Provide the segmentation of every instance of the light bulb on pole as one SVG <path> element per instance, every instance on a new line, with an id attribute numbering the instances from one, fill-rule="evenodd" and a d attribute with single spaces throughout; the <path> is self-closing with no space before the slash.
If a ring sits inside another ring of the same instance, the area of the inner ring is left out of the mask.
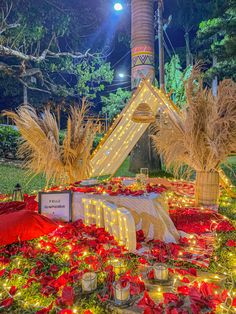
<path id="1" fill-rule="evenodd" d="M 132 77 L 130 75 L 124 72 L 120 72 L 116 75 L 121 79 L 128 78 Z"/>
<path id="2" fill-rule="evenodd" d="M 114 4 L 114 10 L 117 11 L 122 11 L 123 9 L 123 5 L 119 2 L 118 2 Z"/>
<path id="3" fill-rule="evenodd" d="M 121 73 L 118 74 L 119 78 L 123 79 L 125 76 L 125 74 L 121 72 Z"/>

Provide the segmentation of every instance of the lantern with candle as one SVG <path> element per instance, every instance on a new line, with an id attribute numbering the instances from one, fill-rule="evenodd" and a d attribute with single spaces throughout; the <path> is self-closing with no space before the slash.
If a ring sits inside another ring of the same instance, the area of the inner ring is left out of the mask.
<path id="1" fill-rule="evenodd" d="M 154 270 L 154 279 L 162 282 L 165 282 L 169 280 L 169 276 L 168 267 L 164 264 L 160 263 L 156 263 L 158 264 L 155 264 L 153 268 Z"/>
<path id="2" fill-rule="evenodd" d="M 113 283 L 114 295 L 115 303 L 118 305 L 122 305 L 126 303 L 130 300 L 130 284 L 129 282 L 125 282 L 117 281 Z"/>
<path id="3" fill-rule="evenodd" d="M 24 198 L 23 195 L 21 186 L 18 182 L 15 186 L 15 187 L 12 194 L 12 200 L 15 201 L 23 201 Z"/>
<path id="4" fill-rule="evenodd" d="M 124 260 L 120 259 L 114 259 L 116 258 L 109 260 L 110 265 L 113 266 L 114 271 L 116 274 L 117 275 L 121 275 L 119 274 L 125 273 L 126 269 L 126 265 Z"/>
<path id="5" fill-rule="evenodd" d="M 85 293 L 90 293 L 96 290 L 97 288 L 97 277 L 96 273 L 92 272 L 86 272 L 88 273 L 84 273 L 82 277 L 82 291 Z"/>

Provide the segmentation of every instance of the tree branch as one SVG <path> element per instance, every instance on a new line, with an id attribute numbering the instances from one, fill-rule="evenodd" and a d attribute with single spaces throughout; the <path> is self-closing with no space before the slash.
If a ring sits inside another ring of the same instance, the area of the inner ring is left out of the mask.
<path id="1" fill-rule="evenodd" d="M 42 92 L 49 94 L 51 94 L 51 92 L 47 90 L 45 90 L 35 87 L 29 85 L 21 79 L 19 77 L 18 79 L 20 83 L 21 83 L 29 89 L 32 90 Z"/>
<path id="2" fill-rule="evenodd" d="M 0 35 L 6 31 L 13 28 L 19 27 L 21 25 L 18 23 L 14 23 L 12 24 L 8 24 L 2 28 L 0 30 Z"/>
<path id="3" fill-rule="evenodd" d="M 38 68 L 31 68 L 33 69 L 28 69 L 23 72 L 20 76 L 22 77 L 26 77 L 38 75 L 41 77 L 42 77 L 42 71 Z"/>
<path id="4" fill-rule="evenodd" d="M 3 46 L 5 45 L 0 45 L 0 55 L 5 56 L 14 56 L 22 60 L 29 61 L 31 61 L 40 62 L 45 60 L 47 54 L 47 50 L 44 50 L 40 57 L 36 57 L 32 55 L 28 55 L 17 50 L 7 47 Z"/>
<path id="5" fill-rule="evenodd" d="M 63 57 L 70 57 L 76 59 L 85 58 L 89 56 L 94 56 L 91 54 L 89 54 L 90 49 L 88 49 L 84 54 L 79 52 L 73 52 L 75 53 L 67 52 L 59 52 L 55 53 L 50 51 L 48 51 L 48 56 L 51 57 L 56 57 L 54 58 Z"/>
<path id="6" fill-rule="evenodd" d="M 41 55 L 36 57 L 36 56 L 26 54 L 14 49 L 0 45 L 0 55 L 5 56 L 14 56 L 22 60 L 38 62 L 39 63 L 43 61 L 48 57 L 56 58 L 63 57 L 70 57 L 76 59 L 84 58 L 93 55 L 88 53 L 90 49 L 85 52 L 84 54 L 79 52 L 72 53 L 68 52 L 53 52 L 47 49 L 44 50 Z"/>
<path id="7" fill-rule="evenodd" d="M 12 75 L 14 72 L 12 68 L 13 67 L 6 64 L 7 63 L 0 62 L 0 71 L 2 71 L 8 74 L 8 75 Z"/>

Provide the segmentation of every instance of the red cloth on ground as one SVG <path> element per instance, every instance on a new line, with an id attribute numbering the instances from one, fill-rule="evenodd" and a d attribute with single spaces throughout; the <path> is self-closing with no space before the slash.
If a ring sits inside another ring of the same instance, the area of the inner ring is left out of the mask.
<path id="1" fill-rule="evenodd" d="M 24 200 L 26 207 L 27 210 L 38 211 L 38 202 L 36 200 L 36 195 L 30 195 L 24 194 Z"/>
<path id="2" fill-rule="evenodd" d="M 24 202 L 13 201 L 11 202 L 0 203 L 0 215 L 6 214 L 19 211 L 25 209 L 26 205 Z"/>
<path id="3" fill-rule="evenodd" d="M 27 210 L 18 210 L 20 211 L 11 212 L 7 214 L 2 214 L 0 220 L 0 246 L 10 244 L 15 242 L 29 240 L 48 234 L 57 228 L 58 224 L 50 219 L 39 214 L 35 212 Z"/>
<path id="4" fill-rule="evenodd" d="M 178 208 L 169 211 L 171 218 L 175 225 L 178 230 L 181 230 L 187 233 L 192 233 L 201 234 L 210 232 L 214 231 L 223 232 L 234 231 L 235 229 L 229 220 L 224 218 L 223 216 L 216 212 L 212 210 L 208 209 L 201 210 L 200 208 Z"/>
<path id="5" fill-rule="evenodd" d="M 3 202 L 1 203 L 0 201 L 0 215 L 13 212 L 17 212 L 17 211 L 26 209 L 32 211 L 38 211 L 38 203 L 35 199 L 36 197 L 35 195 L 31 196 L 29 196 L 25 194 L 24 197 L 24 201 L 20 202 L 19 201 Z"/>

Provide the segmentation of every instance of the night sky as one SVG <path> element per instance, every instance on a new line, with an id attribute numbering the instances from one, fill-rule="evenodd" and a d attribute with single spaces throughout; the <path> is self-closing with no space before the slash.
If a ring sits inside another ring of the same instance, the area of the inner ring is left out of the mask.
<path id="1" fill-rule="evenodd" d="M 124 8 L 122 12 L 117 13 L 113 7 L 115 0 L 65 0 L 65 6 L 67 14 L 69 14 L 74 11 L 83 12 L 90 12 L 91 14 L 84 14 L 84 19 L 75 19 L 72 23 L 78 23 L 80 31 L 80 41 L 78 47 L 79 51 L 84 52 L 90 49 L 90 53 L 101 52 L 106 62 L 110 62 L 115 72 L 114 80 L 111 84 L 107 84 L 104 91 L 99 94 L 101 95 L 107 95 L 111 92 L 115 92 L 118 87 L 130 90 L 131 84 L 130 80 L 131 64 L 130 38 L 131 32 L 131 10 L 130 1 L 123 0 Z M 171 23 L 167 29 L 167 33 L 176 53 L 181 54 L 178 48 L 182 47 L 182 53 L 184 50 L 184 35 L 182 29 L 176 29 Z M 173 0 L 166 1 L 164 16 L 164 22 L 168 20 L 169 15 L 173 14 L 176 9 L 173 4 Z M 165 35 L 165 37 L 169 50 L 169 55 L 165 50 L 165 61 L 168 61 L 174 53 Z M 158 43 L 157 39 L 155 44 L 156 56 L 156 73 L 158 73 Z M 95 100 L 96 106 L 96 110 L 101 110 L 101 99 Z M 125 76 L 122 79 L 117 75 L 122 72 Z M 0 108 L 5 105 L 5 101 L 0 102 Z M 74 33 L 76 39 L 79 33 Z M 155 1 L 155 10 L 157 5 Z M 20 100 L 17 100 L 16 106 Z M 184 61 L 184 53 L 183 56 L 183 63 Z M 88 21 L 88 15 L 90 18 Z"/>
<path id="2" fill-rule="evenodd" d="M 118 13 L 114 11 L 113 6 L 116 1 L 110 0 L 108 1 L 104 0 L 104 5 L 101 7 L 97 7 L 97 1 L 91 0 L 80 0 L 78 1 L 72 0 L 75 10 L 81 10 L 85 6 L 91 8 L 92 11 L 97 10 L 100 18 L 99 27 L 91 30 L 87 34 L 85 29 L 83 35 L 84 49 L 91 48 L 91 51 L 98 49 L 102 50 L 105 56 L 107 56 L 107 61 L 110 61 L 118 72 L 122 71 L 129 75 L 130 72 L 130 62 L 131 58 L 130 51 L 130 40 L 131 28 L 130 24 L 131 18 L 131 9 L 130 4 L 124 4 L 124 10 Z M 177 49 L 184 46 L 184 34 L 181 29 L 177 29 L 170 24 L 167 30 L 168 35 L 174 48 Z M 175 8 L 172 0 L 170 0 L 165 4 L 164 18 L 164 22 L 168 20 L 169 15 L 173 14 Z M 171 53 L 174 54 L 166 37 L 164 37 Z M 156 55 L 158 55 L 158 43 L 156 40 Z M 166 61 L 169 57 L 166 51 Z M 158 4 L 155 1 L 155 10 Z"/>
<path id="3" fill-rule="evenodd" d="M 116 13 L 113 9 L 114 0 L 110 5 L 106 7 L 106 14 L 102 22 L 99 30 L 97 30 L 96 35 L 91 34 L 91 39 L 89 44 L 93 43 L 93 48 L 96 49 L 97 44 L 102 45 L 107 48 L 106 52 L 108 56 L 106 61 L 110 61 L 115 71 L 115 79 L 111 86 L 107 86 L 106 91 L 102 94 L 106 94 L 110 91 L 114 91 L 119 87 L 129 89 L 130 87 L 131 56 L 130 50 L 131 20 L 131 10 L 130 5 L 124 5 L 124 9 L 122 12 Z M 167 34 L 176 52 L 179 48 L 184 47 L 184 32 L 180 29 L 176 29 L 171 23 L 167 29 Z M 164 22 L 168 21 L 168 17 L 172 14 L 174 9 L 172 1 L 170 0 L 165 7 L 164 16 Z M 168 61 L 174 53 L 165 34 L 165 40 L 166 40 L 170 55 L 165 50 L 165 61 Z M 158 66 L 158 43 L 157 39 L 155 43 L 156 59 L 156 69 Z M 119 73 L 124 73 L 125 77 L 121 80 L 118 76 Z M 98 43 L 101 39 L 97 34 L 102 34 L 102 42 Z M 94 2 L 92 1 L 90 6 L 94 7 Z M 155 2 L 155 10 L 157 6 Z"/>

